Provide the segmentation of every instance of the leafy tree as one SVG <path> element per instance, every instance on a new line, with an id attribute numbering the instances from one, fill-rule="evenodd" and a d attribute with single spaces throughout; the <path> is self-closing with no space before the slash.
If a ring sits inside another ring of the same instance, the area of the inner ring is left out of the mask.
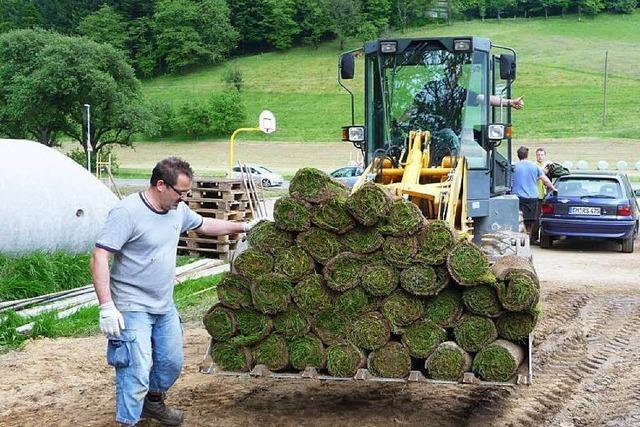
<path id="1" fill-rule="evenodd" d="M 209 64 L 221 61 L 235 45 L 237 41 L 237 32 L 231 25 L 229 21 L 229 9 L 224 0 L 160 0 L 157 4 L 154 20 L 154 32 L 157 45 L 156 51 L 159 61 L 171 72 L 180 70 L 196 64 Z"/>
<path id="2" fill-rule="evenodd" d="M 14 29 L 31 28 L 40 25 L 42 18 L 32 2 L 30 1 L 12 0 L 4 0 L 0 2 L 0 33 L 9 31 Z"/>
<path id="3" fill-rule="evenodd" d="M 35 139 L 46 145 L 54 145 L 58 136 L 64 134 L 77 141 L 86 149 L 86 141 L 83 137 L 83 120 L 84 104 L 91 104 L 91 143 L 94 150 L 110 144 L 130 145 L 132 134 L 142 131 L 148 118 L 148 114 L 141 101 L 140 85 L 132 69 L 122 54 L 109 45 L 96 43 L 84 38 L 62 36 L 55 33 L 41 30 L 16 30 L 0 35 L 0 80 L 4 89 L 0 92 L 0 123 L 2 133 L 10 137 Z"/>
<path id="4" fill-rule="evenodd" d="M 635 10 L 637 5 L 637 0 L 605 0 L 605 6 L 606 10 L 615 13 L 633 14 Z"/>
<path id="5" fill-rule="evenodd" d="M 129 51 L 129 55 L 136 70 L 141 76 L 149 77 L 153 75 L 157 68 L 158 60 L 156 56 L 155 43 L 153 31 L 153 22 L 151 18 L 145 17 L 141 17 L 128 22 L 128 39 L 127 43 Z"/>
<path id="6" fill-rule="evenodd" d="M 408 27 L 417 23 L 418 19 L 422 17 L 423 12 L 433 6 L 436 0 L 393 0 L 391 16 L 391 23 L 403 31 Z M 474 3 L 468 8 L 475 8 L 476 2 L 471 0 L 467 1 Z"/>
<path id="7" fill-rule="evenodd" d="M 234 90 L 229 90 L 218 94 L 214 94 L 209 100 L 209 109 L 211 116 L 211 132 L 218 135 L 229 135 L 236 129 L 242 126 L 247 114 L 245 106 L 238 91 Z"/>
<path id="8" fill-rule="evenodd" d="M 345 40 L 350 37 L 356 37 L 360 32 L 362 19 L 361 8 L 361 4 L 359 0 L 325 0 L 325 6 L 330 12 L 330 17 L 333 24 L 332 29 L 339 41 L 340 45 L 340 50 L 344 50 Z"/>
<path id="9" fill-rule="evenodd" d="M 496 18 L 500 21 L 502 12 L 506 9 L 515 6 L 515 0 L 487 0 L 487 8 L 496 14 Z"/>
<path id="10" fill-rule="evenodd" d="M 99 6 L 104 1 L 100 0 L 28 0 L 33 3 L 39 14 L 42 18 L 41 25 L 43 28 L 55 30 L 64 33 L 71 33 L 77 26 L 80 20 L 85 16 L 97 10 Z"/>
<path id="11" fill-rule="evenodd" d="M 391 14 L 391 0 L 362 0 L 362 18 L 364 22 L 372 25 L 376 32 L 373 38 L 377 37 L 385 29 L 389 27 Z"/>
<path id="12" fill-rule="evenodd" d="M 175 122 L 176 130 L 181 133 L 196 139 L 209 133 L 212 126 L 212 120 L 210 108 L 207 104 L 197 101 L 192 101 L 184 104 L 179 108 Z"/>
<path id="13" fill-rule="evenodd" d="M 576 5 L 578 10 L 579 20 L 581 19 L 583 13 L 590 15 L 596 15 L 604 9 L 604 4 L 603 0 L 574 0 L 574 4 Z"/>
<path id="14" fill-rule="evenodd" d="M 240 48 L 243 51 L 251 50 L 260 47 L 265 46 L 266 39 L 262 25 L 262 18 L 268 14 L 268 5 L 266 0 L 229 0 L 230 18 L 232 26 L 239 31 Z"/>
<path id="15" fill-rule="evenodd" d="M 111 7 L 106 4 L 101 6 L 99 10 L 83 18 L 78 25 L 78 33 L 100 43 L 108 43 L 120 50 L 124 50 L 128 39 L 127 28 L 124 19 Z"/>
<path id="16" fill-rule="evenodd" d="M 264 0 L 266 6 L 267 14 L 262 18 L 261 25 L 265 39 L 276 49 L 289 49 L 293 44 L 294 39 L 300 31 L 300 27 L 293 18 L 295 13 L 295 4 L 293 0 Z"/>
<path id="17" fill-rule="evenodd" d="M 328 38 L 331 34 L 332 24 L 329 11 L 325 6 L 327 4 L 321 0 L 298 0 L 296 4 L 296 15 L 295 19 L 298 23 L 300 28 L 299 36 L 304 44 L 308 44 L 317 47 L 321 41 Z"/>

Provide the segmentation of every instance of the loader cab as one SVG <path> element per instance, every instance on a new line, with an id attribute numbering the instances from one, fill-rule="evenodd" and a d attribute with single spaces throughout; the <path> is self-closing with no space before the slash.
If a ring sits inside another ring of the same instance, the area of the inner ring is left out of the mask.
<path id="1" fill-rule="evenodd" d="M 343 139 L 352 141 L 362 151 L 367 165 L 376 157 L 384 156 L 399 164 L 403 162 L 404 149 L 410 130 L 428 130 L 431 134 L 429 167 L 439 167 L 444 159 L 465 156 L 469 171 L 469 183 L 479 179 L 487 184 L 469 186 L 469 199 L 484 199 L 509 192 L 511 179 L 511 113 L 509 108 L 490 106 L 490 95 L 511 98 L 511 84 L 515 77 L 515 53 L 511 49 L 492 46 L 490 40 L 474 37 L 435 38 L 380 40 L 366 43 L 363 49 L 342 54 L 340 65 L 340 85 L 343 79 L 353 78 L 355 66 L 354 54 L 364 55 L 364 83 L 365 123 L 363 127 L 353 125 L 343 128 Z M 492 52 L 492 47 L 509 51 L 514 53 L 498 55 Z"/>

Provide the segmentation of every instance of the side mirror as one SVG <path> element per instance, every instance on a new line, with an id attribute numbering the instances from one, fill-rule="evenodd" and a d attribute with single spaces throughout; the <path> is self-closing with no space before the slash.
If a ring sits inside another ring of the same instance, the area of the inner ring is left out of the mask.
<path id="1" fill-rule="evenodd" d="M 355 68 L 355 58 L 353 53 L 346 53 L 341 56 L 340 61 L 340 71 L 341 79 L 349 80 L 354 78 Z"/>
<path id="2" fill-rule="evenodd" d="M 510 54 L 500 54 L 500 78 L 503 80 L 515 80 L 516 76 L 516 63 L 515 56 Z"/>
<path id="3" fill-rule="evenodd" d="M 640 188 L 636 188 L 635 190 L 634 188 L 634 195 L 640 197 Z"/>

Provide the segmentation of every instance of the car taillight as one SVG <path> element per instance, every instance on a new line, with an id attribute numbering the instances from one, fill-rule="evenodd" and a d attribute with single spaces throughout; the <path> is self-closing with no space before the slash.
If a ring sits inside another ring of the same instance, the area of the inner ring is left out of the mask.
<path id="1" fill-rule="evenodd" d="M 629 205 L 618 205 L 617 210 L 617 216 L 631 216 L 632 212 L 631 211 L 631 206 Z"/>
<path id="2" fill-rule="evenodd" d="M 553 214 L 554 212 L 554 206 L 553 204 L 545 203 L 542 206 L 542 213 L 545 214 Z"/>

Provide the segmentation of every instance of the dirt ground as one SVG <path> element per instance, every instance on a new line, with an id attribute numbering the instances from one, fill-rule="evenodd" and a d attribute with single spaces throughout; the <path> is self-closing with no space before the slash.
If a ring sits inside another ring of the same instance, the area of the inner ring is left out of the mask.
<path id="1" fill-rule="evenodd" d="M 186 426 L 347 426 L 429 425 L 434 426 L 640 426 L 640 387 L 636 384 L 640 373 L 640 288 L 637 273 L 640 269 L 640 254 L 618 254 L 616 245 L 588 241 L 558 242 L 552 251 L 534 248 L 534 261 L 543 285 L 543 314 L 535 332 L 534 357 L 534 383 L 529 386 L 494 389 L 471 385 L 451 386 L 416 384 L 332 383 L 315 380 L 249 380 L 200 374 L 197 367 L 206 349 L 206 333 L 197 323 L 190 326 L 185 334 L 186 360 L 183 374 L 170 394 L 170 402 L 188 411 Z M 5 426 L 113 426 L 113 371 L 105 364 L 105 342 L 101 336 L 81 339 L 36 340 L 21 351 L 0 356 L 0 425 Z"/>

